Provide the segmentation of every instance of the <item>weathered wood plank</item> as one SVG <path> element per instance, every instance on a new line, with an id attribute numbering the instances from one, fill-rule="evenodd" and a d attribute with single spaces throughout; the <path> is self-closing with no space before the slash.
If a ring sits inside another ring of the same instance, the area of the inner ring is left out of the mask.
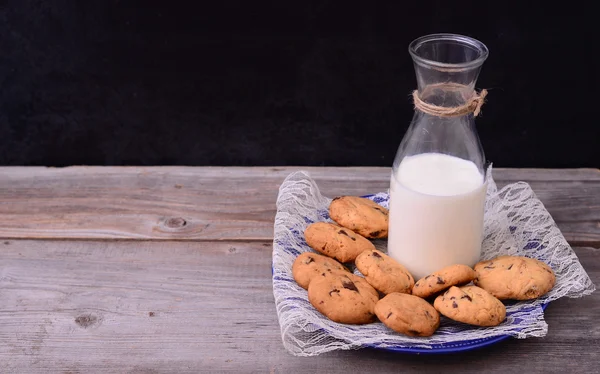
<path id="1" fill-rule="evenodd" d="M 272 240 L 277 190 L 286 176 L 297 170 L 308 170 L 317 181 L 323 193 L 329 196 L 344 194 L 367 194 L 386 190 L 389 186 L 389 168 L 312 168 L 290 167 L 281 168 L 175 167 L 98 167 L 40 168 L 0 167 L 0 238 L 148 239 L 193 240 Z M 566 237 L 574 245 L 600 246 L 600 171 L 592 169 L 556 170 L 534 169 L 498 169 L 493 172 L 499 185 L 520 180 L 528 181 L 551 213 Z"/>
<path id="2" fill-rule="evenodd" d="M 300 358 L 289 355 L 282 346 L 273 300 L 270 267 L 271 243 L 207 242 L 53 241 L 28 241 L 10 240 L 0 244 L 0 373 L 93 372 L 143 373 L 225 372 L 256 373 L 444 372 L 491 373 L 518 372 L 526 368 L 528 372 L 553 372 L 584 373 L 597 372 L 600 332 L 597 317 L 600 313 L 600 294 L 596 293 L 582 299 L 560 300 L 550 305 L 546 313 L 550 333 L 543 339 L 510 340 L 479 351 L 440 356 L 417 356 L 369 350 L 332 353 L 312 358 Z M 600 281 L 600 251 L 592 248 L 576 248 L 579 258 L 596 284 Z"/>

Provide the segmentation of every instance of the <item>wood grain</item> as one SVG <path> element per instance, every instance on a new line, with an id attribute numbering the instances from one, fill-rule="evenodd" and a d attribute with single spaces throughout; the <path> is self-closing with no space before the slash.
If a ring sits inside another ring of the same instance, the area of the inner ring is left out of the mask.
<path id="1" fill-rule="evenodd" d="M 127 373 L 191 373 L 204 372 L 271 373 L 454 372 L 458 370 L 469 373 L 545 372 L 586 373 L 596 372 L 599 364 L 600 332 L 597 317 L 600 313 L 600 293 L 580 299 L 562 299 L 550 305 L 546 313 L 550 331 L 545 338 L 507 341 L 482 350 L 453 355 L 417 356 L 370 350 L 331 353 L 311 358 L 300 358 L 289 355 L 282 346 L 272 293 L 270 243 L 125 241 L 45 241 L 7 240 L 0 243 L 0 373 L 83 373 L 94 372 Z M 600 249 L 575 248 L 580 260 L 596 285 L 600 280 Z"/>
<path id="2" fill-rule="evenodd" d="M 291 167 L 266 168 L 208 167 L 96 167 L 42 168 L 2 167 L 0 171 L 0 237 L 5 238 L 170 240 L 272 240 L 276 200 L 279 186 L 287 175 L 294 171 L 307 170 L 317 181 L 323 194 L 330 196 L 345 194 L 365 194 L 383 191 L 389 187 L 389 168 L 313 168 Z M 595 169 L 548 170 L 542 169 L 495 169 L 494 176 L 500 186 L 520 180 L 528 182 L 553 216 L 571 245 L 600 246 L 600 172 Z"/>

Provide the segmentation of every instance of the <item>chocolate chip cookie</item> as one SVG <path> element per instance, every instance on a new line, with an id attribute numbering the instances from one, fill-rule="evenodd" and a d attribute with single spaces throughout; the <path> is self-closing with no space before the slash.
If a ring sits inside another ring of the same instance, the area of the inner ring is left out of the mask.
<path id="1" fill-rule="evenodd" d="M 334 198 L 330 205 L 329 210 L 330 218 L 342 226 L 348 228 L 365 237 L 374 239 L 387 238 L 388 232 L 388 217 L 389 213 L 387 209 L 368 199 L 354 196 L 344 196 Z"/>
<path id="2" fill-rule="evenodd" d="M 544 295 L 553 288 L 556 280 L 555 275 L 551 268 L 545 263 L 535 259 L 517 256 L 502 256 L 491 260 L 478 263 L 474 267 L 477 273 L 477 277 L 474 283 L 487 291 L 499 299 L 527 300 L 537 298 Z"/>
<path id="3" fill-rule="evenodd" d="M 320 312 L 333 321 L 341 323 L 352 324 L 364 324 L 374 322 L 375 318 L 374 309 L 379 297 L 377 291 L 372 287 L 361 277 L 351 274 L 339 274 L 327 275 L 323 276 L 318 276 L 311 281 L 308 288 L 308 298 L 311 304 Z"/>
<path id="4" fill-rule="evenodd" d="M 375 312 L 377 316 L 386 326 L 395 331 L 410 336 L 431 336 L 438 329 L 440 322 L 440 317 L 438 311 L 426 301 L 418 297 L 411 295 L 399 293 L 392 293 L 379 300 L 375 306 Z"/>
<path id="5" fill-rule="evenodd" d="M 362 252 L 355 260 L 355 264 L 358 269 L 364 276 L 368 283 L 378 290 L 385 294 L 389 294 L 394 292 L 403 293 L 410 293 L 414 284 L 414 279 L 407 269 L 385 253 L 374 249 Z"/>
<path id="6" fill-rule="evenodd" d="M 494 326 L 498 325 L 504 321 L 506 316 L 506 310 L 502 302 L 480 287 L 470 285 L 459 287 L 453 286 L 443 294 L 438 296 L 434 302 L 434 306 L 440 313 L 453 320 L 477 326 Z"/>
<path id="7" fill-rule="evenodd" d="M 476 272 L 471 268 L 465 265 L 456 264 L 444 268 L 418 280 L 414 285 L 412 290 L 412 294 L 423 298 L 427 298 L 453 286 L 462 285 L 466 284 L 474 280 L 476 276 Z"/>
<path id="8" fill-rule="evenodd" d="M 324 222 L 317 222 L 308 226 L 304 233 L 307 244 L 315 250 L 327 256 L 334 258 L 343 263 L 353 261 L 361 253 L 366 250 L 372 250 L 376 248 L 370 241 L 363 237 L 346 228 L 341 227 L 335 224 Z"/>
<path id="9" fill-rule="evenodd" d="M 334 259 L 311 252 L 304 252 L 297 257 L 292 266 L 292 273 L 295 280 L 302 288 L 307 289 L 310 282 L 313 278 L 325 272 L 330 273 L 335 273 L 339 272 L 344 273 L 349 273 L 349 270 Z"/>

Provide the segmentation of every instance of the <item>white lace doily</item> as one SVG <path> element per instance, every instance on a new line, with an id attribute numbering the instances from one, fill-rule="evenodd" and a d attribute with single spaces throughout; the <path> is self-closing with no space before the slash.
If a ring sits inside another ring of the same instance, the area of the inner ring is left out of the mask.
<path id="1" fill-rule="evenodd" d="M 322 196 L 315 182 L 304 172 L 297 172 L 288 176 L 281 186 L 278 197 L 273 250 L 273 288 L 283 343 L 290 353 L 300 356 L 311 356 L 338 349 L 355 349 L 365 347 L 424 348 L 434 349 L 443 344 L 508 335 L 518 338 L 546 336 L 547 327 L 541 305 L 565 296 L 575 298 L 590 294 L 596 289 L 576 255 L 563 236 L 550 215 L 528 184 L 521 182 L 509 185 L 498 191 L 489 170 L 484 224 L 485 230 L 481 259 L 489 259 L 503 254 L 527 256 L 541 260 L 550 265 L 556 274 L 556 285 L 548 294 L 536 300 L 511 303 L 507 303 L 507 320 L 497 327 L 478 328 L 455 322 L 443 317 L 438 331 L 431 337 L 409 337 L 394 332 L 379 322 L 366 325 L 347 325 L 334 322 L 325 317 L 308 302 L 307 291 L 298 286 L 294 280 L 291 271 L 292 263 L 301 252 L 312 251 L 305 242 L 303 232 L 309 224 L 318 221 L 330 221 L 327 210 L 332 199 Z M 386 192 L 369 197 L 387 208 L 389 196 Z M 375 241 L 377 249 L 386 250 L 386 240 Z"/>

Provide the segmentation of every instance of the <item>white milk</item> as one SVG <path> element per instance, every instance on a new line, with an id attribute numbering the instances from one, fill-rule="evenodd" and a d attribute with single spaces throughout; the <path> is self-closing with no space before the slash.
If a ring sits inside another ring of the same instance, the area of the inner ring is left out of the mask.
<path id="1" fill-rule="evenodd" d="M 446 266 L 458 263 L 473 266 L 480 258 L 483 229 L 483 219 L 486 188 L 483 177 L 473 162 L 452 156 L 436 153 L 426 153 L 404 158 L 396 173 L 392 175 L 390 190 L 390 207 L 388 249 L 389 254 L 407 268 L 415 278 L 419 279 Z"/>

